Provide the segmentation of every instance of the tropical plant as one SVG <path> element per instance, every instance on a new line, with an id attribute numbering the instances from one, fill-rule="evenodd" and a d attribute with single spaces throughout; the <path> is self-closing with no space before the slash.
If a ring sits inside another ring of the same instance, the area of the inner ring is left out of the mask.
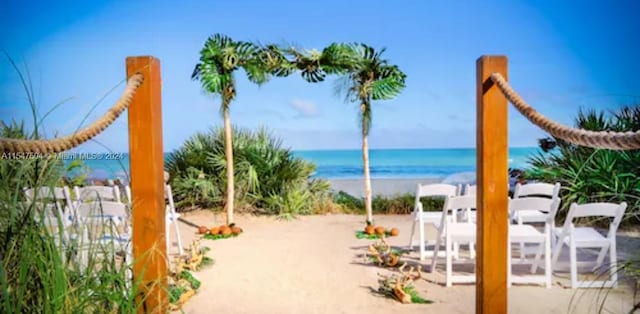
<path id="1" fill-rule="evenodd" d="M 628 206 L 624 220 L 624 224 L 637 224 L 640 220 L 640 176 L 640 150 L 618 151 L 583 147 L 572 144 L 557 138 L 544 140 L 544 148 L 549 152 L 540 152 L 528 160 L 531 166 L 524 175 L 528 179 L 540 180 L 548 182 L 560 182 L 563 187 L 561 191 L 562 202 L 561 217 L 565 214 L 572 202 L 582 203 L 589 202 L 627 202 Z M 608 113 L 601 111 L 579 111 L 575 124 L 578 128 L 595 131 L 635 131 L 640 130 L 640 106 L 623 107 Z"/>
<path id="2" fill-rule="evenodd" d="M 282 147 L 282 142 L 265 129 L 254 131 L 233 128 L 233 143 L 235 171 L 236 200 L 238 208 L 284 216 L 291 216 L 299 214 L 307 214 L 316 212 L 315 206 L 326 205 L 326 200 L 330 199 L 328 182 L 311 178 L 316 166 L 296 156 L 288 149 Z M 206 133 L 196 133 L 177 150 L 168 155 L 166 166 L 172 182 L 176 185 L 174 196 L 178 203 L 204 208 L 219 205 L 219 200 L 216 196 L 221 195 L 227 182 L 227 176 L 222 175 L 226 164 L 224 130 L 215 128 Z"/>
<path id="3" fill-rule="evenodd" d="M 369 161 L 369 134 L 372 123 L 372 101 L 379 100 L 388 100 L 394 98 L 404 89 L 406 76 L 396 65 L 390 65 L 388 60 L 382 58 L 385 48 L 378 51 L 366 44 L 356 44 L 348 46 L 352 49 L 348 61 L 353 61 L 353 66 L 349 67 L 349 71 L 338 88 L 338 92 L 346 93 L 346 101 L 359 103 L 359 121 L 362 139 L 362 152 L 364 179 L 365 205 L 367 221 L 372 221 L 373 210 L 372 205 L 372 196 Z"/>
<path id="4" fill-rule="evenodd" d="M 247 74 L 249 80 L 257 84 L 265 83 L 269 78 L 270 74 L 276 71 L 277 62 L 265 63 L 266 57 L 274 57 L 274 53 L 265 52 L 262 48 L 252 43 L 243 41 L 236 41 L 227 36 L 220 34 L 215 34 L 207 39 L 200 53 L 200 62 L 196 64 L 191 78 L 199 81 L 204 91 L 208 93 L 221 96 L 221 112 L 223 117 L 225 134 L 225 153 L 226 161 L 225 168 L 227 176 L 226 197 L 225 203 L 227 224 L 233 223 L 234 200 L 235 196 L 234 185 L 234 174 L 232 133 L 229 108 L 231 101 L 236 97 L 236 83 L 234 74 L 238 69 L 243 68 Z"/>

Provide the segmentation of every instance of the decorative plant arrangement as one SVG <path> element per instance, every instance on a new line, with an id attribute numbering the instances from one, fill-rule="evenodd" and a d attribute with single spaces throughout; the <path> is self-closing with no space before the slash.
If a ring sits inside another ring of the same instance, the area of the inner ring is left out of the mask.
<path id="1" fill-rule="evenodd" d="M 173 311 L 180 310 L 183 304 L 189 300 L 197 291 L 202 283 L 190 272 L 199 270 L 204 266 L 213 264 L 213 260 L 205 255 L 209 248 L 200 246 L 200 239 L 192 241 L 188 254 L 176 257 L 174 263 L 174 268 L 169 278 L 169 291 L 170 309 Z"/>
<path id="2" fill-rule="evenodd" d="M 368 250 L 365 256 L 368 261 L 376 263 L 378 266 L 389 267 L 395 267 L 399 265 L 400 260 L 401 256 L 407 252 L 402 250 L 394 249 L 388 244 L 383 236 L 380 240 L 373 244 L 368 247 Z"/>
<path id="3" fill-rule="evenodd" d="M 412 284 L 414 280 L 422 278 L 422 274 L 419 267 L 417 269 L 412 266 L 407 273 L 404 271 L 406 263 L 399 268 L 400 274 L 393 274 L 390 276 L 379 274 L 378 284 L 379 283 L 378 293 L 395 299 L 404 304 L 409 304 L 413 303 L 420 304 L 428 304 L 433 303 L 433 301 L 425 299 L 419 296 Z"/>
<path id="4" fill-rule="evenodd" d="M 229 225 L 223 225 L 215 227 L 209 228 L 205 226 L 200 226 L 198 232 L 203 235 L 204 239 L 214 240 L 223 239 L 229 238 L 237 236 L 243 232 L 242 228 L 238 227 L 233 223 Z"/>
<path id="5" fill-rule="evenodd" d="M 379 239 L 385 236 L 389 237 L 390 236 L 395 236 L 399 235 L 399 230 L 396 228 L 387 229 L 381 226 L 374 226 L 371 221 L 367 221 L 366 227 L 362 230 L 356 231 L 356 238 L 361 239 Z"/>

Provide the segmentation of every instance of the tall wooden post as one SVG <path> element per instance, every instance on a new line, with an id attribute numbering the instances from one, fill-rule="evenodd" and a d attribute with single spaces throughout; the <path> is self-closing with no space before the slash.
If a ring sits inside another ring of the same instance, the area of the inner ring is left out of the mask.
<path id="1" fill-rule="evenodd" d="M 487 313 L 496 314 L 507 313 L 507 264 L 508 218 L 508 192 L 507 188 L 508 176 L 508 148 L 507 135 L 508 121 L 507 100 L 498 88 L 493 83 L 489 77 L 492 73 L 499 73 L 507 79 L 507 58 L 503 56 L 482 56 L 477 61 L 477 226 L 476 289 L 476 313 Z"/>
<path id="2" fill-rule="evenodd" d="M 127 78 L 139 72 L 144 75 L 144 81 L 135 94 L 128 110 L 131 186 L 133 199 L 132 228 L 133 253 L 134 257 L 134 280 L 137 284 L 137 291 L 144 300 L 144 305 L 140 312 L 166 313 L 168 307 L 167 280 L 166 243 L 164 184 L 164 160 L 163 156 L 161 94 L 160 60 L 150 56 L 126 58 Z"/>

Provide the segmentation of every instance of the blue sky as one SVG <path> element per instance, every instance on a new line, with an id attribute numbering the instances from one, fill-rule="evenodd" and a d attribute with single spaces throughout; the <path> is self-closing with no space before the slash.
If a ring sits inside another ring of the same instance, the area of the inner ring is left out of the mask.
<path id="1" fill-rule="evenodd" d="M 371 148 L 473 147 L 475 143 L 475 61 L 482 54 L 504 54 L 508 56 L 510 81 L 524 97 L 542 113 L 561 122 L 570 124 L 579 108 L 614 108 L 618 105 L 640 103 L 640 59 L 638 55 L 640 32 L 640 1 L 616 1 L 615 5 L 601 1 L 329 1 L 317 2 L 287 1 L 26 1 L 7 0 L 0 2 L 0 47 L 29 69 L 41 115 L 63 100 L 67 100 L 43 121 L 47 135 L 71 133 L 104 113 L 122 91 L 122 84 L 89 112 L 107 92 L 124 80 L 126 56 L 151 55 L 158 57 L 162 63 L 164 144 L 166 152 L 174 149 L 195 132 L 221 125 L 219 100 L 203 93 L 199 84 L 189 78 L 207 36 L 220 32 L 239 40 L 295 44 L 304 47 L 321 49 L 332 42 L 363 42 L 378 48 L 387 47 L 385 56 L 408 75 L 406 90 L 396 99 L 374 104 Z M 230 106 L 234 125 L 253 128 L 264 124 L 283 138 L 286 145 L 296 149 L 360 148 L 356 104 L 347 104 L 333 92 L 334 78 L 320 84 L 308 84 L 298 77 L 277 78 L 260 87 L 252 85 L 239 72 L 238 97 Z M 28 103 L 18 77 L 3 55 L 0 59 L 0 118 L 31 121 Z M 534 146 L 542 133 L 510 109 L 510 146 Z M 126 116 L 121 118 L 96 139 L 114 151 L 128 151 Z M 81 146 L 80 151 L 104 151 L 96 142 Z"/>

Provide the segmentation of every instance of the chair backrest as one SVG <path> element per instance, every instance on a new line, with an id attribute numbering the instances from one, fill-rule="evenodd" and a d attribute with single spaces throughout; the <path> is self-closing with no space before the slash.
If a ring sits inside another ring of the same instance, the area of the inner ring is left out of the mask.
<path id="1" fill-rule="evenodd" d="M 445 201 L 444 210 L 451 211 L 457 209 L 461 209 L 470 208 L 475 209 L 477 205 L 476 200 L 476 195 L 462 195 L 464 196 L 459 196 L 447 197 Z"/>
<path id="2" fill-rule="evenodd" d="M 466 184 L 464 190 L 464 194 L 462 195 L 476 195 L 477 193 L 477 185 L 473 184 L 474 185 Z"/>
<path id="3" fill-rule="evenodd" d="M 513 216 L 517 211 L 526 210 L 538 210 L 543 211 L 549 214 L 547 220 L 553 227 L 554 223 L 553 223 L 556 214 L 559 208 L 560 203 L 560 199 L 556 197 L 555 198 L 535 197 L 523 197 L 521 198 L 513 198 L 509 200 L 509 211 Z"/>
<path id="4" fill-rule="evenodd" d="M 455 196 L 459 195 L 460 190 L 460 186 L 453 185 L 449 184 L 418 184 L 417 186 L 414 207 L 414 212 L 422 209 L 422 204 L 419 199 L 422 197 L 445 196 L 443 197 Z"/>
<path id="5" fill-rule="evenodd" d="M 76 194 L 76 198 L 80 201 L 88 201 L 93 200 L 110 201 L 121 202 L 120 193 L 118 186 L 114 185 L 115 186 L 94 186 L 78 187 L 74 187 Z"/>
<path id="6" fill-rule="evenodd" d="M 24 192 L 27 199 L 32 201 L 45 199 L 49 199 L 62 200 L 67 201 L 67 198 L 70 197 L 69 189 L 67 186 L 61 187 L 52 187 L 44 186 L 37 188 L 25 188 Z"/>
<path id="7" fill-rule="evenodd" d="M 165 199 L 166 201 L 167 199 L 170 210 L 175 213 L 175 206 L 172 193 L 172 189 L 170 185 L 166 183 L 165 188 Z M 125 194 L 130 206 L 132 206 L 132 198 L 131 189 L 128 185 L 126 186 L 125 187 Z"/>
<path id="8" fill-rule="evenodd" d="M 615 237 L 615 233 L 623 217 L 627 207 L 626 201 L 619 204 L 613 203 L 592 203 L 582 204 L 572 203 L 570 207 L 569 212 L 566 218 L 564 228 L 566 232 L 571 226 L 575 218 L 594 217 L 614 218 L 610 225 L 610 230 Z"/>
<path id="9" fill-rule="evenodd" d="M 464 193 L 461 195 L 477 195 L 477 185 L 475 184 L 466 184 L 464 188 Z M 510 185 L 508 184 L 507 183 L 507 187 L 508 191 L 510 189 Z"/>
<path id="10" fill-rule="evenodd" d="M 560 183 L 551 184 L 549 183 L 531 183 L 525 184 L 517 183 L 514 190 L 513 197 L 516 198 L 534 196 L 546 196 L 551 198 L 558 197 L 561 186 Z"/>
<path id="11" fill-rule="evenodd" d="M 53 200 L 60 211 L 64 208 L 58 201 L 64 201 L 65 205 L 69 207 L 73 206 L 72 205 L 70 189 L 66 186 L 62 187 L 53 187 L 43 186 L 45 187 L 33 188 L 25 188 L 24 193 L 27 201 L 31 202 L 35 202 L 41 200 Z"/>
<path id="12" fill-rule="evenodd" d="M 77 215 L 81 218 L 86 218 L 103 216 L 114 217 L 120 217 L 125 218 L 127 217 L 127 213 L 125 204 L 119 202 L 107 201 L 101 201 L 99 202 L 90 202 L 82 203 L 77 206 L 76 211 Z"/>
<path id="13" fill-rule="evenodd" d="M 459 209 L 475 209 L 477 205 L 476 200 L 476 195 L 464 195 L 462 196 L 451 196 L 446 198 L 443 208 L 442 216 L 441 221 L 441 225 L 445 225 L 449 212 L 454 212 Z"/>

